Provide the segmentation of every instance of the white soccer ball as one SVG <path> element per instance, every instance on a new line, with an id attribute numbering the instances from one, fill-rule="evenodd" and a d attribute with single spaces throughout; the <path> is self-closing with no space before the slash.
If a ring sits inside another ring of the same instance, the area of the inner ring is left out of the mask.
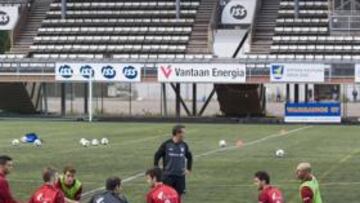
<path id="1" fill-rule="evenodd" d="M 79 142 L 82 146 L 84 142 L 88 140 L 84 138 L 81 138 Z"/>
<path id="2" fill-rule="evenodd" d="M 99 140 L 97 139 L 93 139 L 91 142 L 92 145 L 95 146 L 99 145 Z"/>
<path id="3" fill-rule="evenodd" d="M 275 156 L 280 158 L 283 157 L 284 157 L 285 153 L 286 152 L 282 149 L 279 149 L 275 151 Z"/>
<path id="4" fill-rule="evenodd" d="M 101 140 L 101 144 L 104 145 L 108 145 L 109 144 L 109 140 L 106 138 L 102 138 Z"/>
<path id="5" fill-rule="evenodd" d="M 40 147 L 42 144 L 41 140 L 37 139 L 36 139 L 33 144 L 35 145 L 33 146 Z"/>
<path id="6" fill-rule="evenodd" d="M 90 145 L 90 141 L 86 140 L 85 140 L 80 144 L 85 147 L 89 147 Z"/>
<path id="7" fill-rule="evenodd" d="M 20 143 L 19 139 L 13 139 L 11 143 L 13 146 L 16 146 L 20 144 Z"/>
<path id="8" fill-rule="evenodd" d="M 227 146 L 227 144 L 225 140 L 220 140 L 219 143 L 219 147 L 223 147 L 222 148 Z"/>
<path id="9" fill-rule="evenodd" d="M 25 137 L 24 135 L 21 139 L 21 142 L 26 143 L 27 141 L 26 135 Z"/>

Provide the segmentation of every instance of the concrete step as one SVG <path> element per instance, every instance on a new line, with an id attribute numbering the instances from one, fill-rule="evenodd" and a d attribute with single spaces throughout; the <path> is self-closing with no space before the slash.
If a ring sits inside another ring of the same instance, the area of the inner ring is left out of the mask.
<path id="1" fill-rule="evenodd" d="M 272 44 L 272 38 L 274 34 L 274 30 L 276 25 L 276 20 L 278 15 L 278 11 L 280 4 L 280 0 L 266 0 L 262 2 L 261 8 L 256 17 L 255 22 L 255 28 L 253 29 L 254 33 L 253 34 L 251 48 L 250 46 L 251 53 L 270 53 L 270 48 Z"/>
<path id="2" fill-rule="evenodd" d="M 271 52 L 269 50 L 255 49 L 251 49 L 250 52 L 252 54 L 268 54 Z"/>
<path id="3" fill-rule="evenodd" d="M 272 45 L 272 41 L 264 40 L 256 40 L 251 43 L 254 45 Z"/>
<path id="4" fill-rule="evenodd" d="M 46 12 L 48 11 L 50 3 L 54 0 L 36 0 L 33 5 L 28 15 L 27 20 L 24 27 L 21 30 L 20 34 L 18 34 L 15 38 L 14 46 L 13 47 L 10 52 L 13 53 L 29 53 L 30 49 L 28 48 L 33 44 L 33 40 L 37 33 L 38 28 L 41 27 L 41 24 L 43 20 L 46 16 Z"/>
<path id="5" fill-rule="evenodd" d="M 212 10 L 218 2 L 218 0 L 203 0 L 200 5 L 198 9 L 192 31 L 186 52 L 191 54 L 202 53 L 211 53 L 211 50 L 209 50 L 208 45 L 209 36 L 208 35 L 208 31 L 210 20 L 212 14 Z"/>

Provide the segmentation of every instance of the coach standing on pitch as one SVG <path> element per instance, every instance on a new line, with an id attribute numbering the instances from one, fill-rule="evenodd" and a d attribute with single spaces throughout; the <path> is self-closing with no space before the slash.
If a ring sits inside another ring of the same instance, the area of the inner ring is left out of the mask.
<path id="1" fill-rule="evenodd" d="M 154 165 L 158 168 L 160 159 L 164 160 L 163 161 L 163 182 L 167 185 L 171 186 L 177 191 L 180 196 L 185 192 L 186 185 L 185 176 L 191 173 L 193 159 L 192 154 L 188 146 L 184 141 L 185 133 L 185 126 L 181 125 L 175 125 L 172 130 L 172 138 L 164 142 L 159 148 L 154 157 Z"/>

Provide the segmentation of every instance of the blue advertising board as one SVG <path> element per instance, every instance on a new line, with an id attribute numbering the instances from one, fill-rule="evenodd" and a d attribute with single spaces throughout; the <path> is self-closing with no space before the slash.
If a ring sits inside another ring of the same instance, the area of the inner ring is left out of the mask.
<path id="1" fill-rule="evenodd" d="M 337 102 L 321 103 L 286 103 L 285 108 L 285 122 L 295 122 L 297 123 L 302 122 L 306 123 L 310 122 L 315 123 L 337 123 L 341 122 L 341 104 Z"/>

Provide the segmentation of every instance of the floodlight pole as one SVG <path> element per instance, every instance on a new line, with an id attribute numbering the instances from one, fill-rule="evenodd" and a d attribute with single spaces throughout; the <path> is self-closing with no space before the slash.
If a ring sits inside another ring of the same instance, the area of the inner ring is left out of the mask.
<path id="1" fill-rule="evenodd" d="M 66 11 L 67 13 L 66 8 L 67 0 L 61 0 L 61 18 L 64 19 L 66 18 Z"/>
<path id="2" fill-rule="evenodd" d="M 176 19 L 179 20 L 180 18 L 180 11 L 181 13 L 180 8 L 181 4 L 180 6 L 180 0 L 176 0 Z"/>
<path id="3" fill-rule="evenodd" d="M 88 90 L 89 92 L 88 97 L 89 95 L 88 99 L 89 103 L 88 108 L 89 118 L 88 118 L 90 123 L 91 121 L 92 123 L 93 118 L 92 103 L 92 85 L 93 81 L 91 73 L 90 72 L 88 83 L 89 81 Z"/>

